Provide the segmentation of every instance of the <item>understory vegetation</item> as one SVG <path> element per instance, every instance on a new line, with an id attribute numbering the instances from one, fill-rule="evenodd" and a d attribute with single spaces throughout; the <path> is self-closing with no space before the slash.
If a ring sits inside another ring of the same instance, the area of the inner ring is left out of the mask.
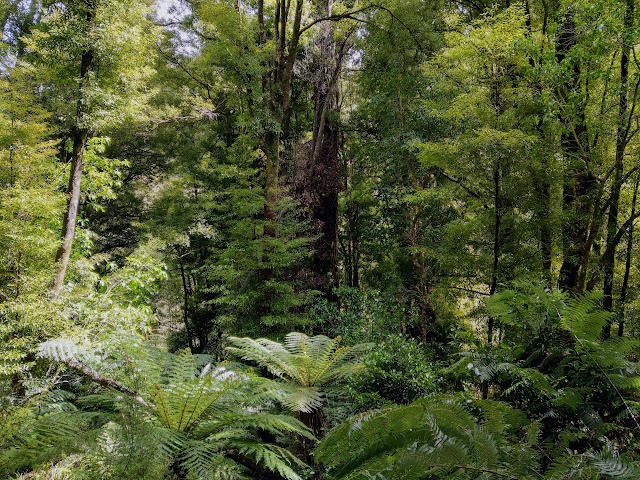
<path id="1" fill-rule="evenodd" d="M 603 480 L 640 478 L 640 249 L 636 233 L 639 179 L 640 16 L 636 0 L 376 0 L 0 0 L 0 478 L 10 480 L 501 480 Z"/>

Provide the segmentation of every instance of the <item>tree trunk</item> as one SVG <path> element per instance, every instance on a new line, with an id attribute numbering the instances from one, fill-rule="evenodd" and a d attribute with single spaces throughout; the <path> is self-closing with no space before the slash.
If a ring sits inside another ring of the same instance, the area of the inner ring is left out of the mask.
<path id="1" fill-rule="evenodd" d="M 433 287 L 433 276 L 430 270 L 420 243 L 420 232 L 423 227 L 422 219 L 423 213 L 421 206 L 415 206 L 411 212 L 409 231 L 407 235 L 410 256 L 414 270 L 418 277 L 418 285 L 412 288 L 417 297 L 417 301 L 419 317 L 420 340 L 422 345 L 426 346 L 432 335 L 437 318 L 436 313 L 431 302 L 431 295 Z"/>
<path id="2" fill-rule="evenodd" d="M 185 327 L 185 331 L 187 335 L 189 344 L 189 347 L 193 352 L 194 348 L 193 335 L 191 331 L 190 325 L 189 312 L 189 301 L 190 291 L 186 276 L 185 268 L 181 258 L 181 255 L 178 249 L 176 247 L 176 252 L 178 256 L 178 261 L 180 269 L 182 283 L 183 289 L 183 319 Z M 207 343 L 200 343 L 200 348 L 201 348 Z"/>
<path id="3" fill-rule="evenodd" d="M 314 169 L 312 180 L 313 199 L 312 212 L 312 222 L 315 232 L 320 235 L 314 243 L 313 263 L 312 268 L 315 287 L 324 293 L 325 297 L 332 298 L 332 289 L 338 286 L 337 240 L 338 236 L 338 199 L 340 187 L 338 163 L 339 133 L 335 125 L 327 125 L 322 140 L 319 157 Z"/>
<path id="4" fill-rule="evenodd" d="M 68 190 L 69 199 L 68 206 L 64 214 L 62 236 L 62 243 L 56 254 L 57 270 L 52 289 L 52 295 L 54 298 L 58 297 L 62 289 L 70 257 L 75 231 L 77 217 L 80 205 L 81 193 L 81 181 L 83 165 L 83 155 L 85 146 L 88 136 L 87 130 L 76 128 L 73 134 L 73 145 Z"/>
<path id="5" fill-rule="evenodd" d="M 493 257 L 489 295 L 495 294 L 497 289 L 498 279 L 499 261 L 502 247 L 501 230 L 501 226 L 503 211 L 503 205 L 501 187 L 501 174 L 499 161 L 496 161 L 493 174 L 494 190 L 494 224 L 493 247 Z M 495 319 L 489 316 L 487 327 L 487 342 L 490 346 L 492 344 Z"/>
<path id="6" fill-rule="evenodd" d="M 633 245 L 634 224 L 628 230 L 624 275 L 621 290 L 619 308 L 619 313 L 618 336 L 624 336 L 625 309 L 626 299 L 628 287 L 631 266 Z M 638 188 L 640 184 L 640 175 L 637 175 L 634 187 L 634 191 L 632 201 L 631 217 L 634 217 L 636 213 L 636 208 Z"/>
<path id="7" fill-rule="evenodd" d="M 578 118 L 561 118 L 566 127 L 561 136 L 561 142 L 568 164 L 564 182 L 563 203 L 563 215 L 565 219 L 563 229 L 564 257 L 558 281 L 560 289 L 577 294 L 579 274 L 587 243 L 588 226 L 591 216 L 591 196 L 595 181 L 589 167 L 589 145 L 587 141 L 587 128 L 583 105 L 578 110 Z M 565 60 L 569 52 L 577 43 L 576 25 L 571 17 L 564 19 L 558 31 L 556 58 L 559 63 Z M 571 94 L 580 88 L 580 65 L 576 62 L 573 67 L 570 77 L 565 86 L 566 90 L 559 89 L 559 96 L 567 103 Z"/>
<path id="8" fill-rule="evenodd" d="M 552 272 L 553 238 L 552 231 L 552 207 L 550 185 L 548 178 L 543 178 L 539 198 L 542 203 L 541 214 L 539 219 L 540 223 L 540 236 L 541 258 L 542 268 L 547 286 L 551 289 L 553 276 Z"/>
<path id="9" fill-rule="evenodd" d="M 538 209 L 537 213 L 539 226 L 539 238 L 541 254 L 541 265 L 545 281 L 548 288 L 553 288 L 552 260 L 553 256 L 553 213 L 550 172 L 553 168 L 551 157 L 545 150 L 542 157 L 542 167 L 536 176 L 535 187 L 538 199 Z M 541 101 L 537 109 L 539 113 L 535 128 L 541 139 L 551 141 L 550 136 L 545 134 L 543 126 L 544 106 Z M 526 0 L 525 4 L 526 24 L 529 38 L 533 36 L 530 2 Z M 543 2 L 543 9 L 542 32 L 543 36 L 547 36 L 547 26 L 550 7 L 547 2 Z M 533 84 L 534 94 L 537 98 L 542 98 L 543 87 L 541 81 L 537 81 Z M 536 59 L 530 55 L 529 62 L 531 68 L 536 69 Z"/>
<path id="10" fill-rule="evenodd" d="M 279 135 L 272 133 L 268 133 L 265 139 L 265 158 L 266 162 L 265 173 L 265 193 L 264 216 L 265 223 L 264 230 L 265 237 L 276 237 L 276 232 L 277 210 L 279 175 L 279 159 L 280 140 Z"/>
<path id="11" fill-rule="evenodd" d="M 83 157 L 85 146 L 89 136 L 89 130 L 81 125 L 87 120 L 83 118 L 84 112 L 84 103 L 82 97 L 82 87 L 87 78 L 94 69 L 94 53 L 91 49 L 83 52 L 81 59 L 79 96 L 77 104 L 76 125 L 72 131 L 71 137 L 73 142 L 68 190 L 69 200 L 63 220 L 62 243 L 56 254 L 57 269 L 52 288 L 52 297 L 57 298 L 61 293 L 71 253 L 77 218 L 80 206 L 81 194 L 81 182 L 83 166 Z M 93 16 L 92 8 L 88 8 L 86 15 L 87 24 L 91 23 Z"/>
<path id="12" fill-rule="evenodd" d="M 615 244 L 618 228 L 619 200 L 623 182 L 624 168 L 624 156 L 627 144 L 628 89 L 629 74 L 630 36 L 634 21 L 633 17 L 635 4 L 634 0 L 627 0 L 623 31 L 623 40 L 620 64 L 620 79 L 621 83 L 616 141 L 614 181 L 611 190 L 609 212 L 607 223 L 607 255 L 603 263 L 604 280 L 603 285 L 603 308 L 608 311 L 613 311 L 613 296 L 615 261 Z M 611 325 L 609 322 L 603 329 L 602 338 L 609 338 L 611 334 Z"/>
<path id="13" fill-rule="evenodd" d="M 265 170 L 265 198 L 263 214 L 264 224 L 263 234 L 266 241 L 263 253 L 261 276 L 263 280 L 270 280 L 273 275 L 273 269 L 270 265 L 272 252 L 269 246 L 269 239 L 276 238 L 277 214 L 278 191 L 279 183 L 279 164 L 280 136 L 275 133 L 266 133 L 264 141 L 264 149 L 266 163 Z"/>
<path id="14" fill-rule="evenodd" d="M 271 254 L 267 239 L 276 237 L 277 207 L 279 182 L 281 136 L 288 128 L 292 111 L 292 88 L 294 63 L 298 52 L 304 0 L 297 0 L 294 13 L 294 19 L 289 42 L 287 41 L 288 8 L 283 1 L 276 2 L 276 20 L 273 26 L 273 37 L 275 41 L 276 50 L 273 57 L 265 62 L 265 72 L 262 77 L 263 99 L 263 110 L 261 114 L 267 121 L 261 143 L 261 148 L 265 156 L 264 194 L 265 198 L 263 215 L 265 223 L 264 234 L 267 244 L 263 256 L 263 266 L 261 273 L 264 280 L 269 280 L 273 275 L 273 269 L 269 266 Z M 259 33 L 259 45 L 264 45 L 267 40 L 264 6 L 264 0 L 259 0 L 257 10 Z"/>
<path id="15" fill-rule="evenodd" d="M 0 7 L 0 38 L 2 38 L 5 29 L 13 9 L 14 5 L 5 4 L 7 5 Z"/>
<path id="16" fill-rule="evenodd" d="M 340 178 L 339 163 L 340 131 L 334 116 L 339 112 L 338 91 L 338 82 L 342 69 L 343 58 L 347 48 L 348 38 L 339 46 L 334 39 L 334 26 L 331 21 L 323 24 L 316 40 L 319 54 L 316 59 L 314 92 L 315 108 L 312 135 L 310 164 L 305 183 L 311 194 L 311 222 L 313 235 L 319 235 L 315 242 L 312 263 L 313 286 L 322 292 L 326 298 L 333 299 L 333 288 L 337 287 L 339 278 L 337 256 L 338 232 L 338 198 L 342 183 Z M 322 12 L 327 16 L 332 15 L 333 0 L 328 0 Z"/>

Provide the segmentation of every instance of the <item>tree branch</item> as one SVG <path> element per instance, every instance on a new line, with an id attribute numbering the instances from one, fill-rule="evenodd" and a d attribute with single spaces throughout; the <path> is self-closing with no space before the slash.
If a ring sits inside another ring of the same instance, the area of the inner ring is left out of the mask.
<path id="1" fill-rule="evenodd" d="M 4 298 L 7 302 L 12 303 L 13 303 L 13 299 L 12 299 L 6 294 L 1 290 L 0 291 L 0 297 Z"/>
<path id="2" fill-rule="evenodd" d="M 69 367 L 84 377 L 105 388 L 109 388 L 125 394 L 132 397 L 134 400 L 147 407 L 152 406 L 147 402 L 136 392 L 112 379 L 105 377 L 74 359 L 68 359 L 63 362 Z"/>
<path id="3" fill-rule="evenodd" d="M 475 198 L 481 201 L 485 209 L 489 209 L 489 208 L 481 194 L 477 192 L 470 187 L 466 186 L 461 180 L 450 176 L 445 173 L 443 169 L 438 169 L 437 173 L 441 175 L 448 180 L 458 185 L 470 195 Z"/>
<path id="4" fill-rule="evenodd" d="M 450 286 L 437 286 L 432 288 L 437 289 L 453 289 L 484 296 L 491 296 L 491 294 L 486 292 L 484 292 L 477 290 L 462 287 Z"/>
<path id="5" fill-rule="evenodd" d="M 175 65 L 188 75 L 191 79 L 203 87 L 207 91 L 207 96 L 212 103 L 213 99 L 211 95 L 211 91 L 212 85 L 198 78 L 194 75 L 176 58 L 170 55 L 165 52 L 158 46 L 156 46 L 156 49 L 161 56 L 170 62 Z"/>
<path id="6" fill-rule="evenodd" d="M 607 246 L 598 263 L 598 266 L 601 267 L 605 259 L 609 256 L 613 255 L 622 237 L 628 228 L 632 227 L 635 220 L 640 217 L 640 210 L 633 215 L 628 218 L 625 222 L 618 230 L 612 240 L 611 245 L 607 245 Z"/>
<path id="7" fill-rule="evenodd" d="M 424 49 L 414 33 L 401 19 L 397 17 L 393 11 L 381 5 L 375 4 L 371 4 L 364 7 L 341 14 L 331 15 L 314 20 L 300 29 L 299 36 L 320 22 L 331 21 L 336 22 L 345 19 L 351 19 L 356 21 L 363 22 L 363 20 L 354 16 L 356 15 L 371 10 L 379 10 L 384 11 L 389 14 L 392 18 L 400 23 L 409 33 L 420 51 L 423 51 Z"/>

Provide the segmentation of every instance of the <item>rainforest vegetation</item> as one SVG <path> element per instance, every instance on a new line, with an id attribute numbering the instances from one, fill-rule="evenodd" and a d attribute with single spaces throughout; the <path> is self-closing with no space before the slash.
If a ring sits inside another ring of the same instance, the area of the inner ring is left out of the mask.
<path id="1" fill-rule="evenodd" d="M 640 478 L 640 183 L 640 4 L 629 0 L 0 0 L 0 478 L 11 480 L 225 480 L 597 480 Z"/>

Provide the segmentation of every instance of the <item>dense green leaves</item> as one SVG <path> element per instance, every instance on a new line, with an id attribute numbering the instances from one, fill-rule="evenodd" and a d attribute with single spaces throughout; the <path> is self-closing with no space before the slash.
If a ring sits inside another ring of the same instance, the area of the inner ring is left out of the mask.
<path id="1" fill-rule="evenodd" d="M 639 475 L 640 395 L 637 244 L 639 36 L 636 1 L 511 2 L 388 0 L 377 2 L 286 0 L 80 0 L 58 1 L 5 0 L 0 8 L 0 476 L 10 478 L 96 478 L 166 480 L 265 478 L 270 480 L 407 479 L 636 479 Z"/>

